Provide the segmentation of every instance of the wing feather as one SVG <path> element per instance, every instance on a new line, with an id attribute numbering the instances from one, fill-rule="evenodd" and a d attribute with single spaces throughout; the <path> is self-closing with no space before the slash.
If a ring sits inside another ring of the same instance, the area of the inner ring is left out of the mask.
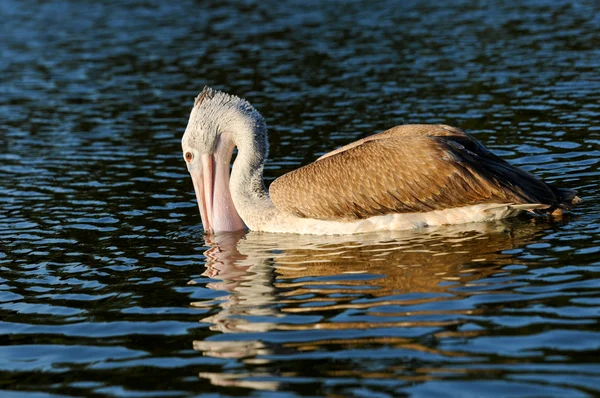
<path id="1" fill-rule="evenodd" d="M 511 165 L 490 152 L 472 137 L 454 127 L 431 125 L 407 125 L 394 128 L 348 145 L 323 156 L 313 163 L 281 176 L 271 184 L 270 195 L 276 207 L 283 211 L 302 217 L 331 220 L 353 220 L 392 213 L 424 212 L 484 203 L 542 204 L 555 207 L 559 205 L 554 192 L 550 186 L 528 173 Z"/>

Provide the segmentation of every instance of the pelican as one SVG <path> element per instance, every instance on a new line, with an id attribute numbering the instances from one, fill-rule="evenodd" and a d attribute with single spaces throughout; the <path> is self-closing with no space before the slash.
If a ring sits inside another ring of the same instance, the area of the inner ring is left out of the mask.
<path id="1" fill-rule="evenodd" d="M 263 182 L 263 170 L 268 150 L 267 128 L 262 116 L 249 102 L 236 96 L 205 87 L 195 100 L 182 141 L 183 156 L 192 179 L 205 234 L 235 231 L 246 229 L 277 233 L 320 234 L 327 235 L 399 230 L 430 226 L 496 220 L 524 213 L 560 214 L 580 201 L 575 190 L 555 187 L 512 165 L 493 154 L 474 138 L 459 129 L 444 125 L 402 125 L 362 139 L 323 155 L 314 162 L 281 176 L 271 184 L 268 193 Z M 231 159 L 236 146 L 238 152 L 230 172 Z"/>

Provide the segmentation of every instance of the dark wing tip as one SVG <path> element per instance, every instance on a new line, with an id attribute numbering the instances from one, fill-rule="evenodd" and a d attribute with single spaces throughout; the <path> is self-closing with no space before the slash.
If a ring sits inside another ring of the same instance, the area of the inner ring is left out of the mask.
<path id="1" fill-rule="evenodd" d="M 566 188 L 559 188 L 551 187 L 554 188 L 555 194 L 559 203 L 558 206 L 565 209 L 569 209 L 573 206 L 577 205 L 583 201 L 577 195 L 578 192 L 574 189 Z"/>

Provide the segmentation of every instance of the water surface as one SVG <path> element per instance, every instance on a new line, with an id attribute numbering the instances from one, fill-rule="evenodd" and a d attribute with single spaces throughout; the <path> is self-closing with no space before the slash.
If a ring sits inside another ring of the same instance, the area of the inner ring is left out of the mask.
<path id="1" fill-rule="evenodd" d="M 600 212 L 598 187 L 600 150 L 600 10 L 596 1 L 449 2 L 405 2 L 207 1 L 6 1 L 0 3 L 0 372 L 2 396 L 29 397 L 86 396 L 192 396 L 206 394 L 272 396 L 447 396 L 590 397 L 600 395 Z M 499 155 L 548 181 L 579 190 L 585 202 L 564 219 L 527 218 L 433 229 L 342 237 L 316 237 L 251 233 L 204 239 L 190 179 L 181 156 L 180 142 L 194 98 L 205 84 L 246 97 L 261 111 L 269 125 L 271 149 L 265 177 L 268 182 L 340 145 L 402 123 L 445 123 L 466 129 Z"/>

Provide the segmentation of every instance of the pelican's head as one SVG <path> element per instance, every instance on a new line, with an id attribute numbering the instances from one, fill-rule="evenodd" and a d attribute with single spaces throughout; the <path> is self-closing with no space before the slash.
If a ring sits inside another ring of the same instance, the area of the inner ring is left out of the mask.
<path id="1" fill-rule="evenodd" d="M 234 148 L 255 146 L 257 131 L 264 135 L 266 130 L 263 118 L 247 101 L 234 96 L 205 87 L 195 101 L 182 142 L 183 156 L 192 179 L 205 233 L 210 233 L 241 230 L 246 228 L 234 205 L 229 185 L 229 176 L 230 164 Z"/>

